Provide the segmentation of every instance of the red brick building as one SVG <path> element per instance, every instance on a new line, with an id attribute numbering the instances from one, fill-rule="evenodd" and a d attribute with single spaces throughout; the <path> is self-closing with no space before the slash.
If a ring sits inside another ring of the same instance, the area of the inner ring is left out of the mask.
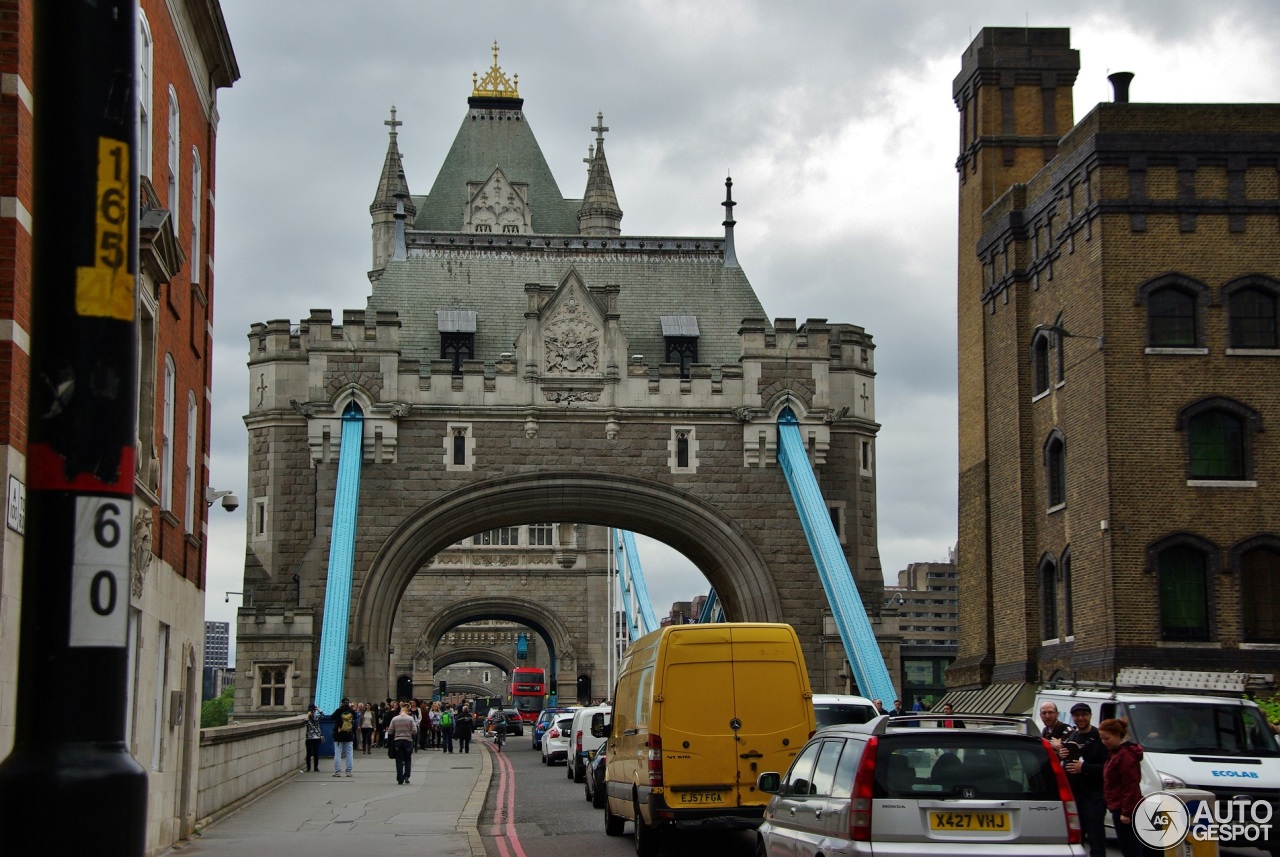
<path id="1" fill-rule="evenodd" d="M 137 26 L 139 123 L 137 150 L 140 176 L 140 268 L 137 279 L 139 411 L 135 484 L 129 652 L 130 695 L 127 737 L 132 753 L 149 772 L 148 854 L 166 848 L 194 825 L 204 604 L 213 296 L 214 180 L 218 89 L 231 86 L 240 75 L 219 5 L 215 2 L 143 0 Z M 7 487 L 6 520 L 0 543 L 0 754 L 8 754 L 18 723 L 14 699 L 21 592 L 31 306 L 32 178 L 32 115 L 42 97 L 58 97 L 33 91 L 33 0 L 4 0 L 0 5 L 0 445 L 0 476 Z"/>
<path id="2" fill-rule="evenodd" d="M 1113 75 L 1117 96 L 1072 125 L 1072 87 L 1080 64 L 1066 29 L 986 28 L 965 51 L 953 91 L 960 118 L 958 310 L 960 460 L 959 655 L 947 676 L 950 689 L 1065 677 L 1111 680 L 1122 666 L 1273 672 L 1280 650 L 1280 349 L 1277 334 L 1280 272 L 1280 105 L 1139 104 L 1127 101 L 1128 76 Z"/>

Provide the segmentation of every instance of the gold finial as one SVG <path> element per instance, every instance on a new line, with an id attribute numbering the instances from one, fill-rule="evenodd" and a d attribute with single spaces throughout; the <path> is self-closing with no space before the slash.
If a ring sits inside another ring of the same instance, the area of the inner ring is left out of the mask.
<path id="1" fill-rule="evenodd" d="M 519 98 L 518 87 L 518 75 L 516 75 L 514 84 L 502 71 L 498 63 L 499 46 L 495 39 L 492 47 L 493 55 L 493 65 L 483 78 L 477 79 L 478 75 L 473 72 L 473 97 Z"/>

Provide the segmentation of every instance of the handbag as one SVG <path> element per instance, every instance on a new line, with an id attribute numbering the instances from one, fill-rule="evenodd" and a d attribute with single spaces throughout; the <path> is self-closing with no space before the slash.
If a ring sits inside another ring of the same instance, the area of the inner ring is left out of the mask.
<path id="1" fill-rule="evenodd" d="M 395 760 L 396 754 L 394 747 L 394 742 L 387 742 L 388 753 L 388 757 Z"/>

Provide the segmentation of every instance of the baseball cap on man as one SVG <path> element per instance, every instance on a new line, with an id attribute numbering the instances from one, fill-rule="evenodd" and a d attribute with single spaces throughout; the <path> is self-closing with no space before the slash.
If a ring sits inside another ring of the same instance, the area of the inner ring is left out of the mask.
<path id="1" fill-rule="evenodd" d="M 1092 713 L 1090 706 L 1082 702 L 1078 702 L 1071 707 L 1070 712 L 1073 715 L 1082 712 Z"/>

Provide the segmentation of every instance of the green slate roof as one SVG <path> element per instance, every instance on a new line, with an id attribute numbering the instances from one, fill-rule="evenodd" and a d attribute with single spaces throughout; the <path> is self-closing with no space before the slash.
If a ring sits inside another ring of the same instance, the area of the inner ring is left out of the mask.
<path id="1" fill-rule="evenodd" d="M 691 252 L 666 255 L 593 249 L 551 251 L 537 247 L 517 249 L 444 247 L 411 250 L 407 260 L 388 263 L 368 302 L 369 310 L 395 310 L 400 314 L 402 354 L 407 358 L 438 359 L 440 343 L 436 310 L 472 310 L 476 312 L 475 357 L 490 363 L 512 350 L 515 339 L 524 330 L 527 302 L 524 287 L 527 282 L 556 286 L 574 269 L 588 287 L 618 284 L 619 325 L 628 342 L 628 356 L 642 354 L 649 366 L 662 362 L 665 354 L 661 316 L 696 316 L 700 333 L 698 362 L 717 366 L 737 363 L 742 351 L 738 332 L 743 318 L 766 318 L 765 312 L 741 268 L 724 266 L 721 253 Z M 717 239 L 700 239 L 705 247 Z M 689 247 L 694 239 L 680 239 Z"/>
<path id="2" fill-rule="evenodd" d="M 412 198 L 419 212 L 412 228 L 430 231 L 461 231 L 468 198 L 467 183 L 487 181 L 495 168 L 501 167 L 509 182 L 528 184 L 532 229 L 539 234 L 578 234 L 577 216 L 582 200 L 566 200 L 559 189 L 522 110 L 510 107 L 472 106 L 463 121 L 428 196 Z"/>

